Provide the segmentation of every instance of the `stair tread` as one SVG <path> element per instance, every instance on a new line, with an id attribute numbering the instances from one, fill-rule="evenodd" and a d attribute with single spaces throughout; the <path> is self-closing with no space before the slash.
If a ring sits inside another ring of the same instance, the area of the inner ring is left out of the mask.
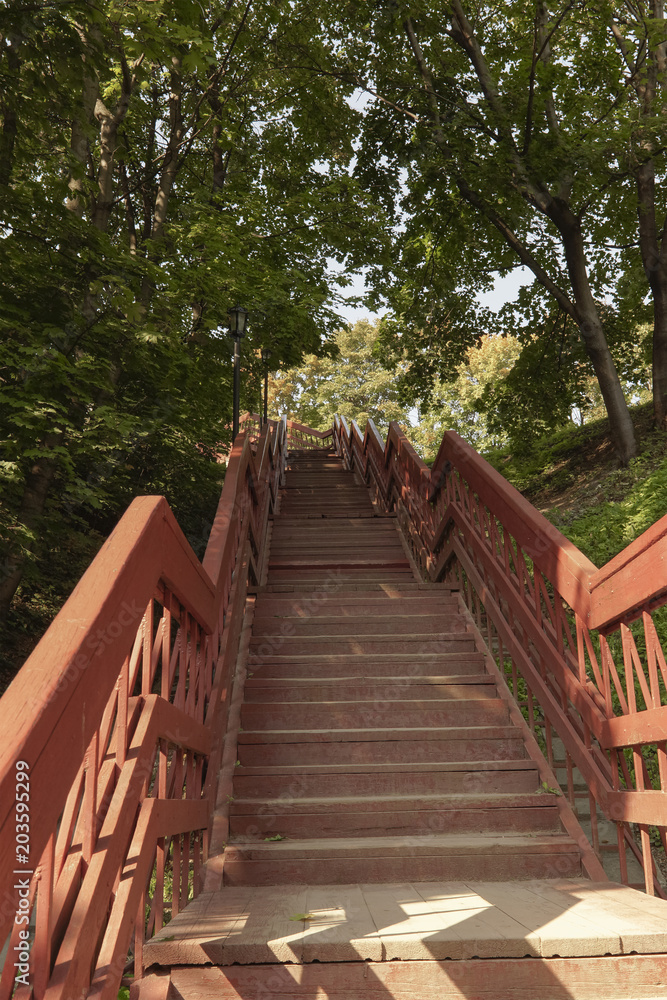
<path id="1" fill-rule="evenodd" d="M 537 771 L 537 764 L 529 758 L 515 760 L 501 760 L 468 762 L 460 761 L 360 764 L 336 764 L 272 765 L 251 767 L 239 766 L 235 768 L 235 776 L 255 776 L 317 774 L 410 773 L 436 772 L 440 771 L 451 772 L 464 771 L 468 769 L 496 771 L 508 770 L 523 771 Z"/>
<path id="2" fill-rule="evenodd" d="M 246 679 L 245 687 L 262 688 L 301 687 L 305 688 L 341 684 L 346 681 L 357 686 L 367 683 L 375 686 L 385 684 L 389 681 L 393 684 L 408 684 L 412 686 L 422 686 L 426 687 L 430 685 L 445 686 L 465 685 L 470 686 L 478 685 L 491 686 L 495 685 L 495 680 L 489 674 L 452 674 L 430 675 L 412 675 L 392 674 L 390 678 L 379 678 L 375 675 L 351 674 L 347 676 L 326 676 L 292 677 L 287 675 L 280 677 L 263 677 L 251 676 Z"/>
<path id="3" fill-rule="evenodd" d="M 225 854 L 225 859 L 242 855 L 249 859 L 264 859 L 268 856 L 308 858 L 306 857 L 355 857 L 359 855 L 370 857 L 392 856 L 398 853 L 410 852 L 416 855 L 430 856 L 445 851 L 454 855 L 492 851 L 502 854 L 519 849 L 523 851 L 542 853 L 546 851 L 563 852 L 571 851 L 575 845 L 571 837 L 561 832 L 530 834 L 502 834 L 491 832 L 487 834 L 425 834 L 408 837 L 396 836 L 322 838 L 286 838 L 280 841 L 260 841 L 235 837 L 228 844 Z"/>
<path id="4" fill-rule="evenodd" d="M 301 740 L 308 737 L 327 737 L 332 741 L 337 742 L 350 735 L 359 740 L 408 740 L 419 741 L 425 739 L 430 740 L 469 739 L 472 731 L 481 738 L 521 738 L 516 729 L 512 725 L 480 726 L 461 727 L 422 727 L 388 728 L 320 729 L 316 728 L 308 729 L 241 730 L 239 734 L 239 743 L 248 742 L 250 737 L 260 739 L 264 742 L 270 737 L 290 737 Z"/>
<path id="5" fill-rule="evenodd" d="M 557 802 L 558 796 L 541 790 L 530 792 L 483 792 L 449 793 L 445 792 L 427 793 L 385 793 L 370 795 L 290 796 L 289 802 L 283 797 L 273 798 L 265 796 L 257 797 L 249 797 L 241 796 L 232 800 L 232 811 L 241 805 L 254 804 L 277 805 L 291 809 L 296 803 L 300 807 L 337 803 L 351 805 L 364 803 L 399 804 L 427 802 L 445 802 L 453 808 L 480 808 L 485 802 L 490 807 L 500 808 L 530 806 L 550 808 Z"/>

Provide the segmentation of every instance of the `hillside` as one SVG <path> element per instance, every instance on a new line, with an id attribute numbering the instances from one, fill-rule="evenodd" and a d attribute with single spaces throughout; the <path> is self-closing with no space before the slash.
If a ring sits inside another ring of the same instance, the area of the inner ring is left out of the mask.
<path id="1" fill-rule="evenodd" d="M 633 416 L 639 439 L 639 455 L 625 468 L 620 468 L 606 436 L 606 420 L 600 420 L 583 427 L 570 426 L 543 438 L 524 453 L 492 452 L 486 458 L 598 566 L 602 565 L 667 512 L 667 457 L 665 435 L 651 430 L 651 406 L 647 404 L 634 409 Z"/>

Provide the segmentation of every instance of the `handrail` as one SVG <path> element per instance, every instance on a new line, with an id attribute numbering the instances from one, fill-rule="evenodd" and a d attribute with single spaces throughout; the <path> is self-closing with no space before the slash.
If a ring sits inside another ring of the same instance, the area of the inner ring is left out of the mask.
<path id="1" fill-rule="evenodd" d="M 287 418 L 282 418 L 285 420 L 287 445 L 288 449 L 316 447 L 325 445 L 333 441 L 333 428 L 326 431 L 318 431 Z M 258 439 L 262 425 L 262 418 L 257 414 L 246 412 L 241 416 L 239 424 L 241 431 L 248 431 L 253 442 Z M 269 421 L 270 426 L 274 423 Z"/>
<path id="2" fill-rule="evenodd" d="M 139 497 L 131 505 L 0 702 L 0 886 L 0 953 L 9 938 L 9 949 L 0 976 L 0 1000 L 9 1000 L 17 986 L 30 985 L 35 1000 L 66 1000 L 75 995 L 115 1000 L 132 949 L 136 977 L 141 974 L 143 941 L 200 891 L 212 825 L 217 779 L 248 584 L 260 584 L 269 517 L 284 470 L 290 435 L 286 419 L 270 422 L 255 439 L 242 432 L 230 452 L 224 484 L 203 562 L 198 561 L 163 497 Z M 320 433 L 302 427 L 303 436 L 320 441 Z M 34 927 L 34 941 L 25 931 Z"/>
<path id="3" fill-rule="evenodd" d="M 575 806 L 573 769 L 576 765 L 588 786 L 594 850 L 600 851 L 598 813 L 614 824 L 622 878 L 627 882 L 627 849 L 643 864 L 646 892 L 664 894 L 651 851 L 651 834 L 667 849 L 667 665 L 650 612 L 667 603 L 667 515 L 600 570 L 455 432 L 446 432 L 432 469 L 419 458 L 396 422 L 390 424 L 386 444 L 370 420 L 365 432 L 337 417 L 334 422 L 334 446 L 349 468 L 357 468 L 375 492 L 380 506 L 397 511 L 399 525 L 426 579 L 447 582 L 462 593 L 478 630 L 501 670 L 505 669 L 516 700 L 522 705 L 545 750 L 548 761 L 553 766 L 555 733 L 564 744 L 568 797 Z"/>

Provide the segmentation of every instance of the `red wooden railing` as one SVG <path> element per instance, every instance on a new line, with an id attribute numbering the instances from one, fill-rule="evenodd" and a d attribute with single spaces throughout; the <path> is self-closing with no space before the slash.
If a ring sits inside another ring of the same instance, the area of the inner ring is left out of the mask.
<path id="1" fill-rule="evenodd" d="M 610 847 L 618 852 L 622 880 L 628 883 L 627 850 L 643 864 L 646 892 L 665 896 L 651 851 L 651 840 L 666 849 L 667 801 L 667 668 L 653 618 L 654 611 L 667 603 L 667 515 L 599 570 L 454 432 L 447 432 L 431 470 L 420 460 L 396 423 L 390 425 L 386 445 L 370 420 L 365 432 L 337 417 L 334 427 L 334 445 L 349 467 L 359 469 L 385 510 L 395 509 L 405 538 L 426 579 L 449 582 L 461 591 L 495 661 L 506 672 L 514 697 L 523 707 L 553 769 L 555 733 L 564 746 L 568 797 L 575 804 L 574 768 L 584 777 L 590 804 L 593 846 L 597 853 Z M 600 815 L 616 825 L 616 845 L 601 845 L 597 827 Z"/>
<path id="2" fill-rule="evenodd" d="M 326 447 L 332 444 L 333 436 L 333 429 L 323 432 L 319 431 L 285 418 L 287 449 L 306 449 L 318 447 Z M 240 432 L 247 432 L 253 444 L 258 439 L 261 433 L 262 425 L 261 417 L 256 414 L 245 413 L 240 419 Z"/>
<path id="3" fill-rule="evenodd" d="M 1 701 L 0 768 L 0 948 L 10 940 L 0 979 L 0 1000 L 14 996 L 65 1000 L 88 996 L 115 1000 L 132 951 L 135 975 L 141 973 L 143 941 L 198 893 L 211 829 L 216 783 L 247 586 L 260 582 L 268 518 L 278 488 L 287 449 L 287 428 L 284 420 L 266 427 L 252 448 L 249 436 L 240 434 L 230 454 L 224 486 L 203 563 L 199 563 L 163 497 L 143 497 L 134 501 Z"/>

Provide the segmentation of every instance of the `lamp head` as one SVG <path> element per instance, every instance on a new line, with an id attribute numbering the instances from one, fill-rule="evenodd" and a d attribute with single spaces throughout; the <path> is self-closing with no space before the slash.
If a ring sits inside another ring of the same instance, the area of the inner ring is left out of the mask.
<path id="1" fill-rule="evenodd" d="M 234 339 L 240 339 L 245 335 L 248 315 L 248 311 L 238 304 L 228 311 L 230 334 Z"/>

